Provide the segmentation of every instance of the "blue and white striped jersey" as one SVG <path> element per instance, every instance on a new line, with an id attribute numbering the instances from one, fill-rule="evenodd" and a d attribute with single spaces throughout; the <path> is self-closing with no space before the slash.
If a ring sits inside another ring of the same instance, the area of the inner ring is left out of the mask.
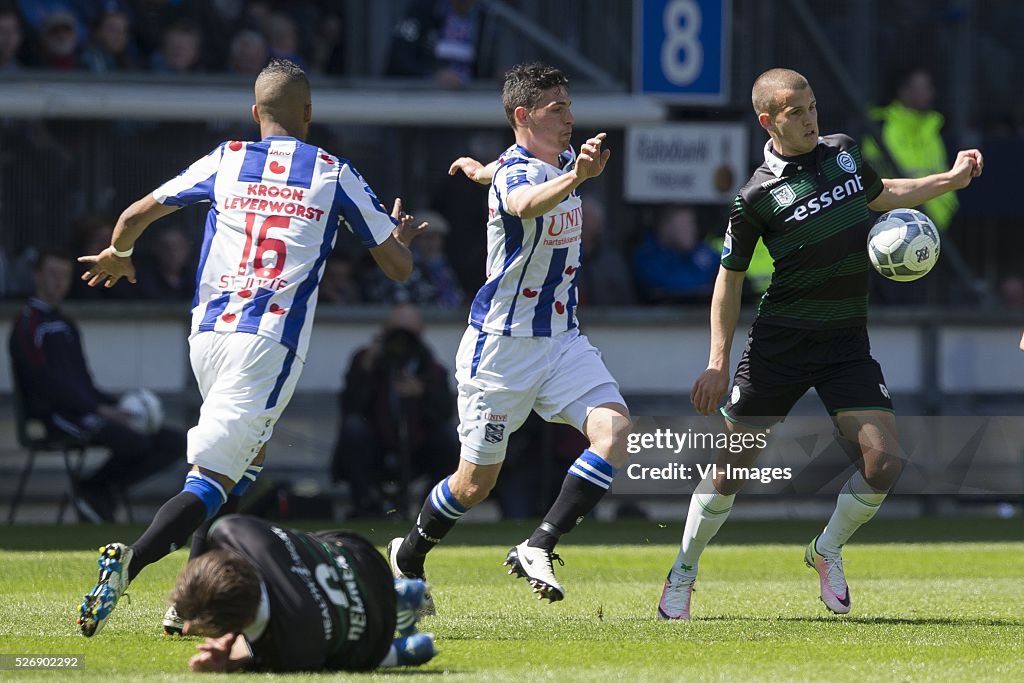
<path id="1" fill-rule="evenodd" d="M 551 336 L 576 327 L 577 285 L 581 260 L 582 213 L 580 195 L 574 190 L 552 211 L 540 217 L 524 220 L 505 212 L 507 197 L 518 188 L 543 183 L 572 169 L 575 162 L 575 151 L 571 148 L 559 156 L 560 168 L 535 158 L 523 147 L 515 144 L 502 154 L 493 177 L 489 200 L 487 279 L 473 300 L 469 323 L 486 333 L 509 336 Z"/>
<path id="2" fill-rule="evenodd" d="M 272 136 L 257 142 L 226 141 L 152 193 L 156 201 L 182 207 L 202 201 L 210 202 L 198 267 L 192 313 L 192 334 L 208 330 L 257 334 L 280 342 L 305 359 L 317 298 L 317 291 L 326 260 L 334 246 L 339 221 L 343 219 L 367 248 L 383 244 L 396 224 L 358 172 L 346 161 L 292 137 Z"/>

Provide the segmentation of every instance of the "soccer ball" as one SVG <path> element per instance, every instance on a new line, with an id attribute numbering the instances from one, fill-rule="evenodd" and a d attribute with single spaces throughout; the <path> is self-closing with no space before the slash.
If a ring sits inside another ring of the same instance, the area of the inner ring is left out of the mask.
<path id="1" fill-rule="evenodd" d="M 889 211 L 880 216 L 869 232 L 867 245 L 869 257 L 874 268 L 882 275 L 889 279 L 900 282 L 913 281 L 927 274 L 937 262 L 940 252 L 939 232 L 929 217 L 917 210 L 901 208 Z"/>
<path id="2" fill-rule="evenodd" d="M 136 430 L 148 435 L 156 433 L 162 426 L 164 418 L 164 411 L 161 400 L 150 390 L 142 388 L 127 392 L 121 396 L 117 407 L 129 416 L 129 421 Z"/>

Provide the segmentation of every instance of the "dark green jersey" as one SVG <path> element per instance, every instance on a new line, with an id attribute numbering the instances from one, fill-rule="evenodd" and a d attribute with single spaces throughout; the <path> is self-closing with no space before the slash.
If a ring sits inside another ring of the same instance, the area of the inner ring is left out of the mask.
<path id="1" fill-rule="evenodd" d="M 842 134 L 820 137 L 815 151 L 785 159 L 773 153 L 770 141 L 765 148 L 765 160 L 735 198 L 723 247 L 722 266 L 730 270 L 745 271 L 760 237 L 774 261 L 774 276 L 759 305 L 758 319 L 782 326 L 816 329 L 862 326 L 866 324 L 870 264 L 866 248 L 867 235 L 873 220 L 867 205 L 882 192 L 882 180 L 862 158 L 860 148 L 852 138 Z"/>

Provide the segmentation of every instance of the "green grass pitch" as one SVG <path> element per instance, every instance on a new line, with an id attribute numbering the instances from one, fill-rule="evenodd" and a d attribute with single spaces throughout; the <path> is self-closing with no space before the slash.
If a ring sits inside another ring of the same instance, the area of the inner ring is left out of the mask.
<path id="1" fill-rule="evenodd" d="M 528 524 L 462 525 L 433 554 L 427 567 L 440 614 L 420 624 L 435 633 L 441 654 L 425 667 L 357 676 L 351 679 L 486 681 L 710 681 L 1021 680 L 1024 652 L 1024 525 L 1020 520 L 878 520 L 866 526 L 844 552 L 854 605 L 850 616 L 831 616 L 817 598 L 817 574 L 802 565 L 803 547 L 819 528 L 812 522 L 728 523 L 703 557 L 691 623 L 660 623 L 654 616 L 665 572 L 675 555 L 681 525 L 634 521 L 603 525 L 589 520 L 559 546 L 567 565 L 556 569 L 567 590 L 566 601 L 552 605 L 534 600 L 525 582 L 506 576 L 501 565 L 508 548 L 529 534 Z M 0 654 L 85 654 L 86 670 L 69 672 L 0 672 L 0 680 L 50 678 L 126 681 L 194 679 L 185 665 L 198 640 L 162 637 L 159 624 L 172 579 L 187 557 L 183 550 L 149 568 L 133 585 L 102 633 L 89 641 L 78 635 L 74 621 L 81 596 L 95 581 L 95 548 L 106 541 L 135 539 L 140 527 L 9 527 L 0 531 Z M 354 525 L 381 546 L 405 528 L 399 523 Z M 335 678 L 338 674 L 310 674 L 275 679 Z"/>

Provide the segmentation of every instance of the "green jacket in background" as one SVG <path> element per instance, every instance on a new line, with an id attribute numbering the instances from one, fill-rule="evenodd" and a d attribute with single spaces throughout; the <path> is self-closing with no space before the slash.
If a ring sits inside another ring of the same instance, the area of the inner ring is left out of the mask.
<path id="1" fill-rule="evenodd" d="M 871 118 L 880 122 L 883 142 L 899 168 L 894 170 L 885 161 L 876 141 L 870 136 L 865 139 L 862 149 L 865 158 L 883 178 L 890 177 L 917 178 L 948 170 L 949 158 L 940 132 L 944 122 L 943 115 L 933 110 L 923 112 L 906 107 L 897 100 L 887 106 L 873 108 L 870 113 Z M 959 206 L 955 192 L 949 192 L 925 203 L 921 208 L 933 221 L 940 230 L 946 230 Z"/>

